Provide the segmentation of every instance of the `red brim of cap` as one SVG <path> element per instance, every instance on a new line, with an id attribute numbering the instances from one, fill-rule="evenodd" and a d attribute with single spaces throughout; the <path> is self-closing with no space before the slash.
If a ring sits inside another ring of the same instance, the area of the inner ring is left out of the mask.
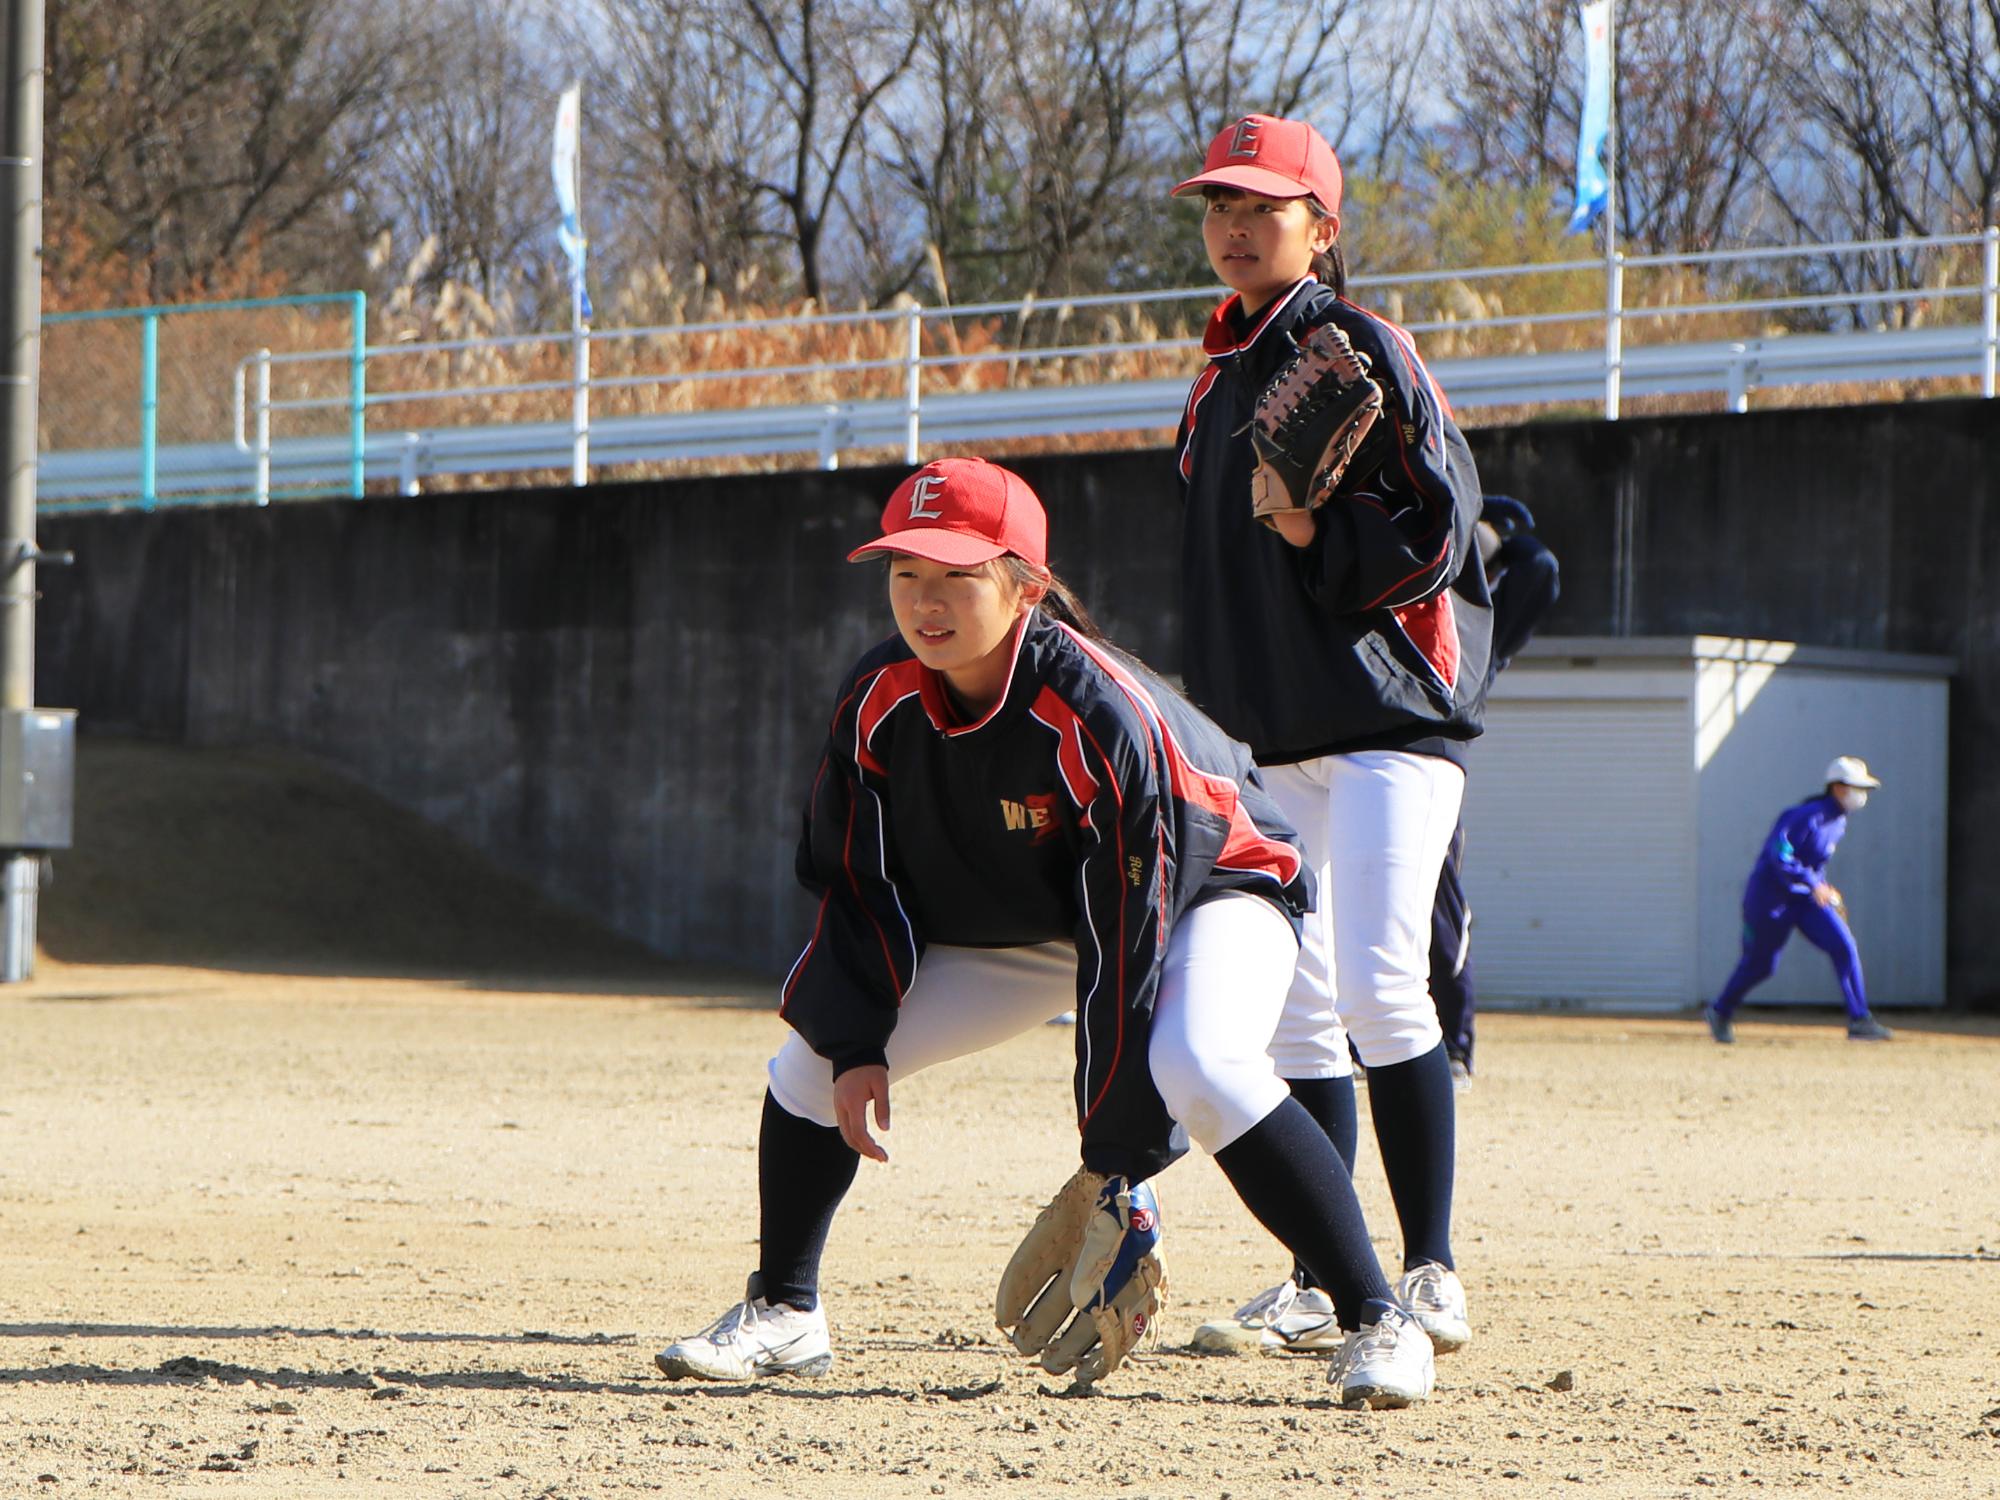
<path id="1" fill-rule="evenodd" d="M 1186 180 L 1173 189 L 1172 196 L 1182 196 L 1206 186 L 1230 187 L 1276 199 L 1287 199 L 1313 196 L 1312 190 L 1295 179 L 1267 169 L 1245 164 L 1220 168 Z"/>
<path id="2" fill-rule="evenodd" d="M 904 553 L 951 566 L 971 566 L 987 562 L 1006 554 L 1007 548 L 984 538 L 938 528 L 914 528 L 888 534 L 849 553 L 847 561 L 855 562 L 893 553 Z"/>

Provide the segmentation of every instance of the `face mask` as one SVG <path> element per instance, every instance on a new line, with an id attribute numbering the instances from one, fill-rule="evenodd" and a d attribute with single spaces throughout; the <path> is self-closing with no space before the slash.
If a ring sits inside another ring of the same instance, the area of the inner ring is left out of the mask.
<path id="1" fill-rule="evenodd" d="M 1844 812 L 1851 814 L 1860 810 L 1867 804 L 1869 794 L 1866 789 L 1844 786 L 1835 788 L 1834 795 Z"/>

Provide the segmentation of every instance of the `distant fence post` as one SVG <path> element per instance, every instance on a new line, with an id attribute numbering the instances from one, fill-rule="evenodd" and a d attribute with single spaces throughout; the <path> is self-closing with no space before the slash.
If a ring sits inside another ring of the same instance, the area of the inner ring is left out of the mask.
<path id="1" fill-rule="evenodd" d="M 157 499 L 158 318 L 157 314 L 148 312 L 142 319 L 141 436 L 141 504 L 149 510 L 155 507 Z"/>
<path id="2" fill-rule="evenodd" d="M 922 308 L 914 306 L 909 309 L 907 324 L 906 444 L 905 461 L 914 466 L 920 462 L 920 400 Z"/>
<path id="3" fill-rule="evenodd" d="M 1617 420 L 1620 414 L 1622 373 L 1622 304 L 1625 261 L 1623 253 L 1614 251 L 1607 259 L 1607 291 L 1605 341 L 1605 387 L 1604 416 L 1606 420 Z"/>
<path id="4" fill-rule="evenodd" d="M 573 326 L 573 356 L 571 429 L 572 433 L 571 484 L 580 487 L 588 484 L 588 466 L 590 396 L 590 324 L 581 320 L 580 312 Z M 575 295 L 580 299 L 581 289 Z"/>
<path id="5" fill-rule="evenodd" d="M 421 483 L 419 475 L 419 462 L 423 440 L 422 434 L 415 431 L 407 431 L 403 434 L 399 462 L 399 493 L 407 498 L 421 494 Z"/>
<path id="6" fill-rule="evenodd" d="M 256 374 L 254 436 L 255 470 L 255 501 L 260 506 L 269 505 L 271 497 L 271 350 L 260 347 L 255 356 Z"/>
<path id="7" fill-rule="evenodd" d="M 838 471 L 840 464 L 840 446 L 846 423 L 841 407 L 830 405 L 824 408 L 824 415 L 819 432 L 819 468 L 824 471 Z"/>
<path id="8" fill-rule="evenodd" d="M 367 313 L 366 292 L 357 290 L 349 295 L 352 323 L 352 350 L 350 360 L 350 493 L 359 499 L 365 492 Z"/>
<path id="9" fill-rule="evenodd" d="M 1996 364 L 2000 364 L 2000 226 L 1988 226 L 1984 232 L 1984 268 L 1982 292 L 1984 339 L 1982 394 L 1990 399 L 1996 395 Z"/>

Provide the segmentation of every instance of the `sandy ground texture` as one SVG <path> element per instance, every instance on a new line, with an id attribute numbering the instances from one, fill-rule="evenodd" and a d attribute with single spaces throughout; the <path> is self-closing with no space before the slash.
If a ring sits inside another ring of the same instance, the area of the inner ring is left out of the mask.
<path id="1" fill-rule="evenodd" d="M 1423 1409 L 1366 1415 L 1336 1408 L 1318 1357 L 1199 1357 L 1184 1351 L 1193 1327 L 1276 1279 L 1283 1261 L 1199 1155 L 1161 1180 L 1174 1294 L 1161 1349 L 1086 1396 L 1004 1351 L 990 1325 L 993 1279 L 1034 1211 L 1074 1166 L 1067 1032 L 1047 1027 L 898 1087 L 889 1167 L 864 1166 L 824 1268 L 838 1361 L 827 1378 L 743 1387 L 668 1382 L 650 1356 L 724 1311 L 753 1263 L 759 1070 L 782 1030 L 752 986 L 652 967 L 549 914 L 505 880 L 459 871 L 484 897 L 476 910 L 423 902 L 463 855 L 289 762 L 254 757 L 231 772 L 264 811 L 211 855 L 232 871 L 233 926 L 198 898 L 203 869 L 140 834 L 215 765 L 124 747 L 94 768 L 118 771 L 129 860 L 121 896 L 80 849 L 46 897 L 47 956 L 36 979 L 0 994 L 0 1495 L 512 1496 L 1351 1495 L 1995 1495 L 2000 1476 L 2000 1026 L 1914 1021 L 1888 1046 L 1849 1045 L 1829 1020 L 1748 1021 L 1725 1051 L 1694 1021 L 1495 1016 L 1484 1023 L 1482 1073 L 1461 1114 L 1458 1252 L 1478 1331 Z M 538 937 L 536 977 L 474 966 L 495 921 Z M 322 842 L 344 851 L 320 921 L 288 869 Z M 1385 1256 L 1394 1222 L 1371 1143 L 1364 1142 L 1360 1187 Z M 294 966 L 265 958 L 288 942 L 311 952 Z"/>

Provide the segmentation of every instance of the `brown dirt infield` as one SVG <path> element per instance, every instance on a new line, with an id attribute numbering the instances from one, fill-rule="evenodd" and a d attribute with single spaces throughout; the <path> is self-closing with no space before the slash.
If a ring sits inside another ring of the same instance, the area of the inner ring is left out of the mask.
<path id="1" fill-rule="evenodd" d="M 673 1384 L 653 1372 L 651 1353 L 732 1301 L 754 1256 L 754 1138 L 763 1063 L 781 1030 L 760 999 L 569 948 L 575 984 L 503 974 L 358 979 L 240 965 L 85 961 L 52 889 L 46 930 L 71 945 L 30 983 L 0 991 L 0 1494 L 519 1496 L 1341 1495 L 1994 1495 L 2000 1482 L 2000 1026 L 1912 1021 L 1889 1046 L 1852 1046 L 1826 1021 L 1749 1022 L 1728 1051 L 1690 1021 L 1493 1016 L 1485 1024 L 1482 1076 L 1462 1106 L 1458 1248 L 1478 1331 L 1472 1348 L 1441 1363 L 1436 1400 L 1410 1413 L 1353 1414 L 1333 1407 L 1317 1358 L 1198 1358 L 1181 1349 L 1195 1325 L 1274 1279 L 1281 1260 L 1202 1157 L 1179 1163 L 1161 1182 L 1174 1289 L 1164 1348 L 1086 1397 L 1003 1352 L 990 1325 L 992 1281 L 1030 1215 L 1073 1165 L 1066 1032 L 1047 1028 L 899 1087 L 889 1168 L 865 1165 L 825 1266 L 838 1361 L 826 1379 L 744 1387 Z M 1393 1222 L 1370 1143 L 1359 1176 L 1379 1245 Z"/>

